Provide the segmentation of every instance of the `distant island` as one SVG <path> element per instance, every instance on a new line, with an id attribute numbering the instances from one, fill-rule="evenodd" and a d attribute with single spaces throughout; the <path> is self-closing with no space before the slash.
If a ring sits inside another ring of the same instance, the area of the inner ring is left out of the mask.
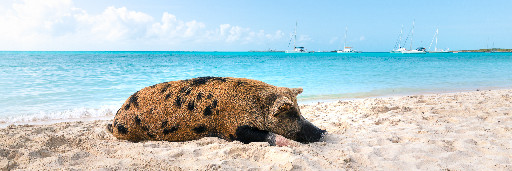
<path id="1" fill-rule="evenodd" d="M 452 52 L 456 53 L 461 52 L 481 52 L 479 53 L 486 52 L 512 52 L 512 49 L 494 48 L 489 48 L 487 49 L 469 50 L 459 50 L 449 51 Z M 250 50 L 247 52 L 285 52 L 284 50 L 280 50 L 271 49 L 267 50 Z M 335 53 L 338 51 L 334 50 L 332 51 L 310 51 L 313 52 L 330 52 Z"/>
<path id="2" fill-rule="evenodd" d="M 486 49 L 470 50 L 460 50 L 456 52 L 512 52 L 512 49 L 508 49 L 496 48 L 492 48 L 490 49 Z"/>
<path id="3" fill-rule="evenodd" d="M 286 52 L 282 50 L 274 50 L 270 49 L 268 50 L 261 50 L 263 51 L 255 50 L 251 50 L 248 52 Z"/>

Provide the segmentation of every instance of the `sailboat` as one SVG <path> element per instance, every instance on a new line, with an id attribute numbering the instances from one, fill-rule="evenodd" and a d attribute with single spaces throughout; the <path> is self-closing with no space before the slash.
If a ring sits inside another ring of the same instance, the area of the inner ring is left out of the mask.
<path id="1" fill-rule="evenodd" d="M 292 36 L 294 49 L 292 50 L 286 50 L 285 53 L 308 53 L 306 49 L 303 47 L 297 47 L 296 45 L 297 33 L 296 35 L 297 31 L 297 27 L 298 23 L 296 21 L 296 26 L 294 32 L 294 34 Z"/>
<path id="2" fill-rule="evenodd" d="M 346 27 L 344 42 L 344 49 L 342 50 L 338 50 L 337 53 L 360 53 L 360 51 L 353 50 L 352 47 L 347 47 L 346 44 L 347 35 L 348 27 Z"/>
<path id="3" fill-rule="evenodd" d="M 412 47 L 413 42 L 414 30 L 414 20 L 413 22 L 411 32 L 411 41 L 410 48 L 411 50 L 406 50 L 401 52 L 404 54 L 422 54 L 426 53 L 425 48 L 421 47 L 416 48 L 418 49 L 412 50 Z"/>
<path id="4" fill-rule="evenodd" d="M 407 50 L 401 45 L 402 43 L 403 29 L 403 25 L 402 25 L 398 41 L 397 42 L 395 47 L 397 47 L 397 49 L 393 49 L 390 53 L 403 53 L 401 52 L 405 51 Z"/>
<path id="5" fill-rule="evenodd" d="M 448 49 L 446 50 L 441 49 L 437 49 L 437 45 L 438 39 L 437 40 L 438 32 L 438 28 L 436 28 L 436 31 L 430 45 L 429 44 L 428 53 L 449 53 Z M 434 51 L 430 51 L 430 49 L 434 41 L 435 38 L 435 44 Z"/>

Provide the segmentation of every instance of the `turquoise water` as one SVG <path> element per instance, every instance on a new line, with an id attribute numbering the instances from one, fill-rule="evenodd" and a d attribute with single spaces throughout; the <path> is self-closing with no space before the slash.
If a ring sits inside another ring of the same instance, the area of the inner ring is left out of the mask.
<path id="1" fill-rule="evenodd" d="M 6 123 L 89 117 L 111 116 L 131 94 L 142 88 L 159 83 L 202 76 L 242 77 L 260 80 L 277 86 L 290 87 L 302 87 L 305 91 L 298 97 L 301 101 L 368 97 L 431 92 L 470 90 L 481 88 L 512 87 L 512 53 L 469 53 L 447 54 L 408 54 L 370 53 L 348 54 L 326 53 L 297 54 L 246 52 L 0 52 L 0 123 Z"/>

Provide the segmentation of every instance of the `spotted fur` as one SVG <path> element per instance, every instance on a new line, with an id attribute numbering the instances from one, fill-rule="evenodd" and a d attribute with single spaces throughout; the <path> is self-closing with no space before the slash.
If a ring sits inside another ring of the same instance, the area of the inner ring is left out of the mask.
<path id="1" fill-rule="evenodd" d="M 301 116 L 296 100 L 296 97 L 303 89 L 293 89 L 273 86 L 260 81 L 241 78 L 211 77 L 200 77 L 192 79 L 162 83 L 147 87 L 130 96 L 116 114 L 112 125 L 107 126 L 115 137 L 136 142 L 146 140 L 185 141 L 199 139 L 206 136 L 216 136 L 231 141 L 236 139 L 245 143 L 265 140 L 271 132 L 282 135 L 288 138 L 305 142 L 311 142 L 318 141 L 319 135 L 326 132 L 315 127 Z M 301 130 L 307 125 L 308 131 Z M 296 135 L 306 136 L 301 138 Z"/>

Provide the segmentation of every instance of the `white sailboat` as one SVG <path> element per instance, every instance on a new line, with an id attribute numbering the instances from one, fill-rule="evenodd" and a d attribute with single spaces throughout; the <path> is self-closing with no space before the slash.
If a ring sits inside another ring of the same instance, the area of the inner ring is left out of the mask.
<path id="1" fill-rule="evenodd" d="M 360 53 L 360 51 L 353 50 L 352 47 L 347 47 L 346 44 L 347 35 L 348 27 L 346 27 L 346 30 L 344 40 L 344 46 L 343 50 L 337 50 L 337 53 Z"/>
<path id="2" fill-rule="evenodd" d="M 441 49 L 437 49 L 437 44 L 438 40 L 437 38 L 438 34 L 438 30 L 436 27 L 436 31 L 434 36 L 428 49 L 428 53 L 449 53 L 449 49 L 445 50 Z M 435 44 L 434 51 L 430 51 L 430 49 L 434 41 L 435 38 Z"/>
<path id="3" fill-rule="evenodd" d="M 424 54 L 426 53 L 425 48 L 421 47 L 418 48 L 414 50 L 412 50 L 413 38 L 414 32 L 414 20 L 413 22 L 411 32 L 411 41 L 410 48 L 411 50 L 405 50 L 401 52 L 404 54 Z"/>
<path id="4" fill-rule="evenodd" d="M 294 49 L 292 50 L 286 50 L 285 53 L 308 53 L 306 49 L 303 47 L 297 47 L 296 45 L 297 33 L 296 35 L 297 31 L 297 25 L 298 25 L 296 21 L 296 26 L 294 32 L 294 34 L 292 36 Z"/>
<path id="5" fill-rule="evenodd" d="M 424 54 L 426 53 L 425 48 L 421 47 L 418 48 L 414 50 L 407 50 L 401 52 L 404 54 Z"/>
<path id="6" fill-rule="evenodd" d="M 403 28 L 403 24 L 400 32 L 399 39 L 397 42 L 395 47 L 398 49 L 394 49 L 389 53 L 402 53 L 402 52 L 407 50 L 400 44 L 402 44 Z"/>

